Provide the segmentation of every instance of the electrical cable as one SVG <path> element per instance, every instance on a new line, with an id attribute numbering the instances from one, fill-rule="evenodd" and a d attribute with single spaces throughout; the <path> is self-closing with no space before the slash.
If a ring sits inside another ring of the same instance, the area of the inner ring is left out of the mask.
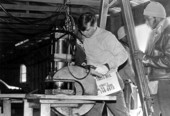
<path id="1" fill-rule="evenodd" d="M 90 72 L 90 67 L 86 66 L 89 68 L 83 68 L 87 70 L 86 72 L 88 73 L 84 76 L 80 78 L 76 77 L 71 70 L 70 71 L 69 65 L 67 65 L 69 73 L 76 79 L 78 80 L 82 80 L 86 78 L 88 75 L 89 77 L 89 75 L 91 71 Z M 82 68 L 82 67 L 81 66 L 81 68 Z"/>
<path id="2" fill-rule="evenodd" d="M 82 95 L 84 95 L 85 94 L 85 90 L 82 84 L 80 84 L 82 83 L 76 80 L 73 80 L 80 85 L 82 89 Z M 75 91 L 76 93 L 76 90 Z"/>

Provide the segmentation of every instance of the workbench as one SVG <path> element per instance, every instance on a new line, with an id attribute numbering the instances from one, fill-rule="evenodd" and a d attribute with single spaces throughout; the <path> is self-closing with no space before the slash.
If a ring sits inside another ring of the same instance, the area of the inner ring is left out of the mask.
<path id="1" fill-rule="evenodd" d="M 3 102 L 3 113 L 0 112 L 0 116 L 11 116 L 11 103 L 13 103 L 15 101 L 15 103 L 21 103 L 22 100 L 24 105 L 23 108 L 23 116 L 33 116 L 33 109 L 36 108 L 40 108 L 40 116 L 50 116 L 51 114 L 51 107 L 76 107 L 80 104 L 95 104 L 96 101 L 114 101 L 116 100 L 116 96 L 100 96 L 82 95 L 83 96 L 75 95 L 54 95 L 36 94 L 29 94 L 31 95 L 23 94 L 0 94 L 0 100 L 4 101 Z M 73 111 L 72 113 L 71 111 L 70 116 L 72 116 Z M 13 100 L 17 98 L 18 101 L 15 100 Z"/>

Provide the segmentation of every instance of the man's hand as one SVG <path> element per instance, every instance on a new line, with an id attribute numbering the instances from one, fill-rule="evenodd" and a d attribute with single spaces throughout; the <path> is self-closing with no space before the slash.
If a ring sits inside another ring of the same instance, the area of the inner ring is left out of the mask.
<path id="1" fill-rule="evenodd" d="M 142 51 L 135 51 L 134 54 L 135 59 L 138 59 L 142 61 L 144 59 L 145 55 Z"/>
<path id="2" fill-rule="evenodd" d="M 108 67 L 105 65 L 99 65 L 95 66 L 96 68 L 95 70 L 96 72 L 104 75 L 105 74 L 109 71 Z"/>
<path id="3" fill-rule="evenodd" d="M 96 72 L 95 69 L 91 68 L 91 75 L 97 77 L 98 78 L 102 78 L 103 76 L 103 74 Z"/>

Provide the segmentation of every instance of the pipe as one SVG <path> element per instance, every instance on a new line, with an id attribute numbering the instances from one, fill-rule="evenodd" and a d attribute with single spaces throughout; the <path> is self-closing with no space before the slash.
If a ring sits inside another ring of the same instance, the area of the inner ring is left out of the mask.
<path id="1" fill-rule="evenodd" d="M 17 90 L 21 90 L 22 88 L 14 86 L 8 85 L 7 83 L 0 79 L 0 82 L 4 84 L 8 89 Z"/>

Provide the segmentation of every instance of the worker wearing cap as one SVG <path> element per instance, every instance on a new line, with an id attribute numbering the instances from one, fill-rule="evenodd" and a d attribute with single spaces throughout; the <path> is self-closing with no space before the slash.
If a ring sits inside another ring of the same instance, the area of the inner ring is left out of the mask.
<path id="1" fill-rule="evenodd" d="M 146 23 L 152 30 L 147 47 L 145 53 L 144 53 L 140 51 L 136 51 L 134 54 L 135 57 L 143 62 L 145 67 L 148 69 L 146 74 L 150 81 L 154 83 L 155 84 L 152 84 L 150 88 L 152 97 L 153 97 L 153 110 L 154 108 L 153 116 L 169 116 L 170 112 L 170 62 L 170 26 L 167 21 L 165 7 L 164 9 L 163 5 L 158 2 L 150 2 L 146 7 L 144 10 L 143 14 L 146 21 Z"/>

